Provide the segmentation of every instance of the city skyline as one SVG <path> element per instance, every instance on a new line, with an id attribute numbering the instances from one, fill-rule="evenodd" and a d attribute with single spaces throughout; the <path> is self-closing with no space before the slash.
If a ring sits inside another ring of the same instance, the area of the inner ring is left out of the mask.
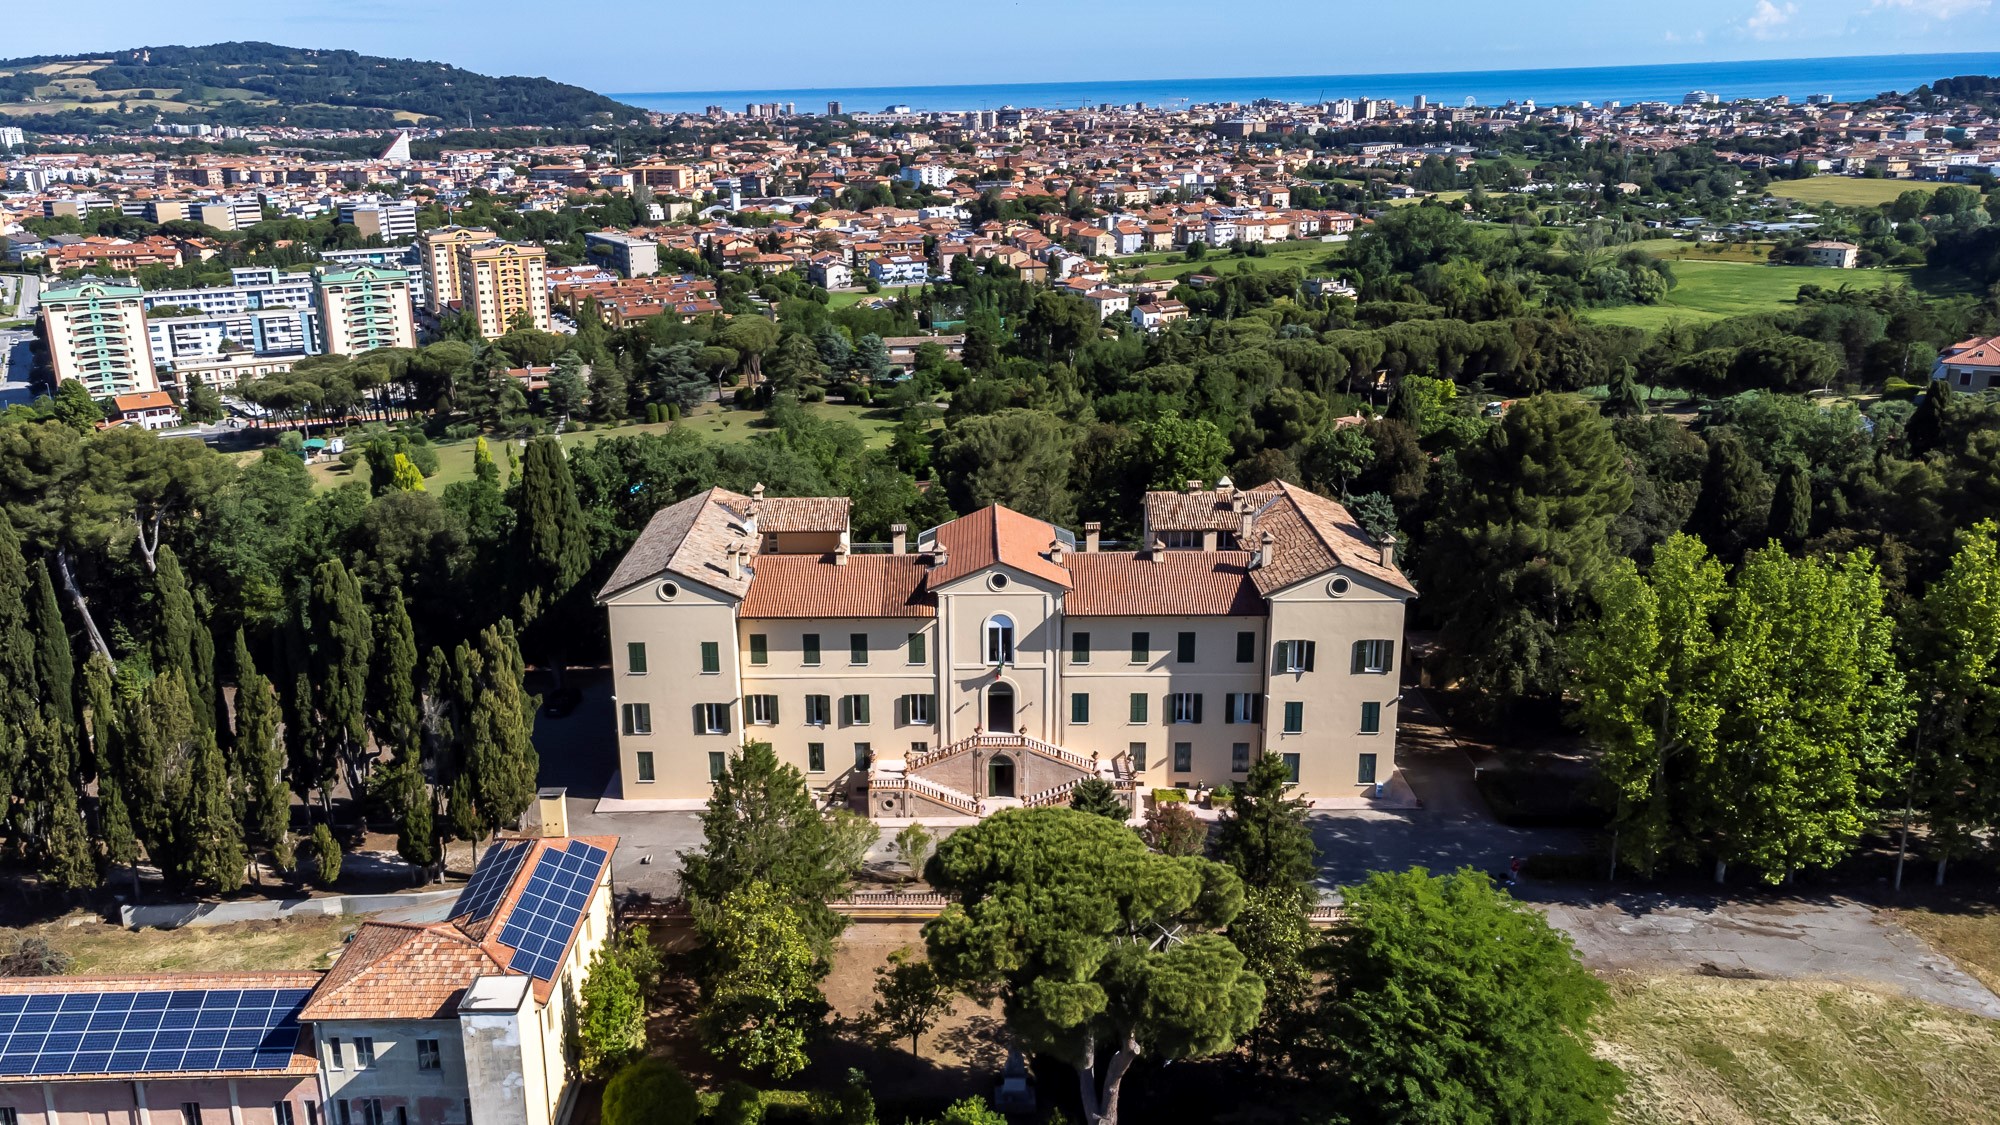
<path id="1" fill-rule="evenodd" d="M 1296 0 L 1276 0 L 1242 33 L 1222 28 L 1190 50 L 1185 30 L 1200 13 L 1184 0 L 1096 9 L 1103 34 L 1049 36 L 1028 56 L 1009 51 L 897 52 L 894 68 L 856 63 L 895 37 L 971 46 L 996 14 L 1037 24 L 1075 19 L 1073 9 L 1054 0 L 1019 0 L 1004 13 L 927 12 L 923 27 L 896 32 L 903 13 L 876 0 L 845 8 L 838 24 L 815 22 L 817 10 L 795 0 L 776 0 L 762 25 L 784 33 L 761 37 L 751 52 L 683 51 L 648 34 L 582 35 L 561 39 L 521 33 L 541 11 L 513 0 L 473 6 L 454 0 L 422 7 L 367 0 L 328 12 L 279 11 L 238 0 L 221 0 L 197 13 L 113 0 L 87 25 L 34 10 L 10 28 L 10 56 L 110 51 L 137 46 L 248 40 L 442 61 L 484 73 L 546 76 L 601 92 L 882 86 L 1063 81 L 1085 76 L 1130 81 L 1208 77 L 1529 69 L 2000 50 L 2000 23 L 1990 19 L 1993 0 L 1706 0 L 1640 13 L 1570 0 L 1542 7 L 1531 24 L 1511 9 L 1457 2 L 1439 8 L 1338 11 Z M 1454 29 L 1443 42 L 1431 34 L 1438 27 Z M 1368 42 L 1366 54 L 1348 46 Z"/>

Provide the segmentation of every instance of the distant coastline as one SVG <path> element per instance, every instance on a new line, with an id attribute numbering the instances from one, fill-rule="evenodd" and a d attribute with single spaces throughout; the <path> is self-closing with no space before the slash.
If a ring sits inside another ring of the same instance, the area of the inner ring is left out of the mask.
<path id="1" fill-rule="evenodd" d="M 700 112 L 711 104 L 740 113 L 748 102 L 795 102 L 800 112 L 824 113 L 827 101 L 838 101 L 847 112 L 879 112 L 892 105 L 906 105 L 916 112 L 943 112 L 1018 107 L 1055 108 L 1136 103 L 1174 108 L 1188 104 L 1255 101 L 1262 98 L 1310 104 L 1341 97 L 1389 98 L 1406 104 L 1419 94 L 1438 105 L 1461 105 L 1468 96 L 1481 106 L 1531 100 L 1540 105 L 1677 100 L 1692 90 L 1706 90 L 1728 99 L 1826 94 L 1843 99 L 1861 98 L 1963 74 L 2000 74 L 2000 51 L 1599 67 L 1419 73 L 1168 79 L 914 86 L 776 88 L 607 94 L 625 103 L 663 112 Z"/>

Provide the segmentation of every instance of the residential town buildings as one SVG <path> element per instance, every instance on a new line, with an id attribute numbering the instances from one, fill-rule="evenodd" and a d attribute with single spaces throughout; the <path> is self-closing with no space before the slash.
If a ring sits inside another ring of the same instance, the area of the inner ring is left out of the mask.
<path id="1" fill-rule="evenodd" d="M 414 348 L 417 342 L 409 277 L 405 271 L 365 265 L 343 270 L 330 270 L 318 275 L 321 331 L 325 351 L 336 354 L 353 354 L 384 347 Z"/>
<path id="2" fill-rule="evenodd" d="M 144 318 L 141 288 L 92 279 L 51 288 L 41 293 L 40 306 L 55 380 L 77 379 L 95 398 L 160 390 Z"/>

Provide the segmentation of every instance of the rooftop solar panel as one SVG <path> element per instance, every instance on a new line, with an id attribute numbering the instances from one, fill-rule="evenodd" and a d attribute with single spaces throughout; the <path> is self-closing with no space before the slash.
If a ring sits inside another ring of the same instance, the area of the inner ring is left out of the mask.
<path id="1" fill-rule="evenodd" d="M 453 921 L 482 922 L 493 913 L 506 893 L 534 841 L 522 840 L 495 845 L 482 860 L 456 902 L 449 917 Z"/>
<path id="2" fill-rule="evenodd" d="M 552 980 L 608 855 L 602 848 L 574 840 L 564 850 L 545 849 L 501 931 L 500 942 L 515 950 L 508 967 L 541 980 Z"/>
<path id="3" fill-rule="evenodd" d="M 230 1070 L 282 1070 L 290 1064 L 299 1033 L 298 1013 L 310 992 L 307 988 L 250 991 L 185 989 L 153 994 L 72 992 L 0 997 L 0 1034 L 0 1076 L 14 1076 Z"/>

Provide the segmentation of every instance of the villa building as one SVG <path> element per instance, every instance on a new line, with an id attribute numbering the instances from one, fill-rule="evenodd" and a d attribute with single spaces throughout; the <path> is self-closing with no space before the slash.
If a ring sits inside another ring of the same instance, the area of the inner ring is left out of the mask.
<path id="1" fill-rule="evenodd" d="M 848 799 L 877 816 L 962 815 L 1061 801 L 1083 777 L 1104 776 L 1125 790 L 1239 780 L 1259 753 L 1281 754 L 1304 796 L 1367 795 L 1392 772 L 1399 696 L 1396 668 L 1407 602 L 1417 592 L 1395 563 L 1393 541 L 1372 542 L 1342 505 L 1285 482 L 1241 491 L 1227 482 L 1146 496 L 1141 550 L 1109 550 L 1089 523 L 1081 546 L 1071 532 L 1000 506 L 988 507 L 908 539 L 900 525 L 887 549 L 852 543 L 847 498 L 779 498 L 712 489 L 657 512 L 598 596 L 610 615 L 622 799 L 700 802 L 743 740 L 767 741 L 829 799 Z"/>

